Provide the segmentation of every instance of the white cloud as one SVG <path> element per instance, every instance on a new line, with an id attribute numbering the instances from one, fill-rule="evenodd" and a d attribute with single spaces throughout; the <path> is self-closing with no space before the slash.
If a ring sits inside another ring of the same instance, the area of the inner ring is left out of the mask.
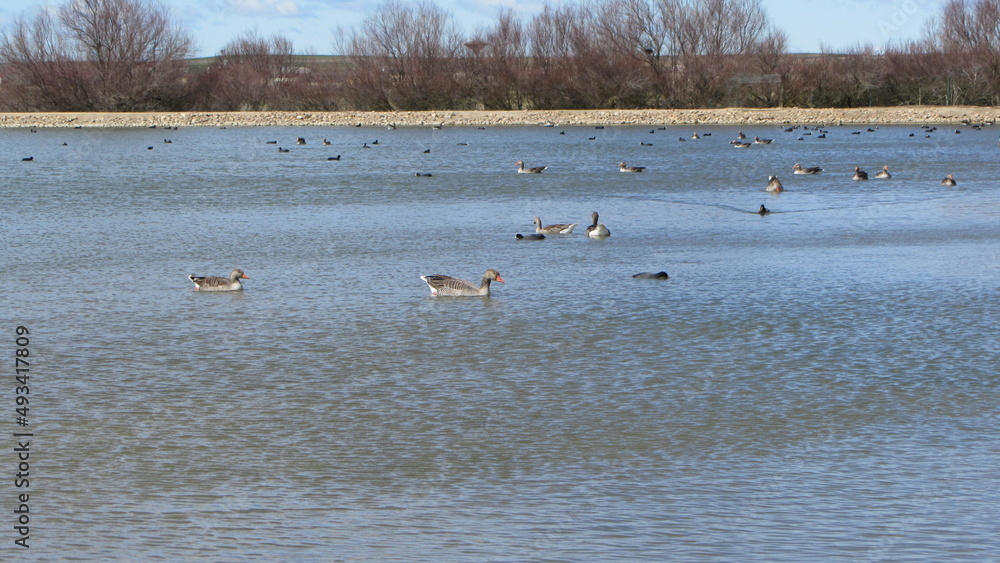
<path id="1" fill-rule="evenodd" d="M 301 12 L 296 0 L 227 0 L 226 2 L 233 11 L 242 15 L 294 17 L 300 15 Z"/>

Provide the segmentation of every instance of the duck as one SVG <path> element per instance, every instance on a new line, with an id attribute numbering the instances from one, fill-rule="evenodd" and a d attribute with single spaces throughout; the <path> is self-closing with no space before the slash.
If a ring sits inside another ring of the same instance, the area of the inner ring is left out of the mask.
<path id="1" fill-rule="evenodd" d="M 481 282 L 478 286 L 472 282 L 445 275 L 426 275 L 421 277 L 427 284 L 433 296 L 490 296 L 490 285 L 492 281 L 505 283 L 499 272 L 491 268 L 484 273 Z"/>
<path id="2" fill-rule="evenodd" d="M 189 275 L 188 277 L 195 285 L 195 290 L 204 291 L 238 291 L 244 289 L 240 279 L 249 279 L 249 277 L 242 269 L 234 268 L 228 278 L 215 276 L 201 276 Z"/>
<path id="3" fill-rule="evenodd" d="M 820 173 L 823 169 L 819 167 L 802 167 L 799 163 L 795 163 L 792 168 L 795 174 L 805 174 L 814 175 Z"/>
<path id="4" fill-rule="evenodd" d="M 632 166 L 628 167 L 624 161 L 619 164 L 619 172 L 627 172 L 634 173 L 643 172 L 647 167 L 641 166 Z"/>
<path id="5" fill-rule="evenodd" d="M 28 156 L 30 157 L 25 157 L 21 159 L 21 161 L 28 162 L 35 160 L 33 156 Z"/>
<path id="6" fill-rule="evenodd" d="M 950 174 L 941 181 L 941 185 L 949 187 L 953 187 L 957 185 L 957 183 L 952 174 Z"/>
<path id="7" fill-rule="evenodd" d="M 858 181 L 868 180 L 868 176 L 867 172 L 863 171 L 858 167 L 856 167 L 855 172 L 852 179 Z"/>
<path id="8" fill-rule="evenodd" d="M 432 173 L 426 173 L 416 172 L 414 175 L 417 177 L 432 177 Z"/>
<path id="9" fill-rule="evenodd" d="M 658 272 L 643 272 L 635 274 L 632 277 L 636 279 L 669 279 L 669 275 L 664 271 Z"/>
<path id="10" fill-rule="evenodd" d="M 302 137 L 297 137 L 296 142 L 296 144 L 301 145 L 302 145 L 306 144 L 306 140 Z"/>
<path id="11" fill-rule="evenodd" d="M 773 139 L 762 139 L 755 135 L 754 139 L 754 143 L 757 144 L 769 144 L 773 143 Z"/>
<path id="12" fill-rule="evenodd" d="M 543 240 L 546 238 L 544 234 L 539 234 L 535 233 L 524 235 L 519 233 L 514 236 L 518 240 Z"/>
<path id="13" fill-rule="evenodd" d="M 533 220 L 536 227 L 536 233 L 543 234 L 571 234 L 577 224 L 552 224 L 543 227 L 540 218 L 536 216 Z"/>
<path id="14" fill-rule="evenodd" d="M 548 166 L 532 167 L 525 168 L 523 161 L 518 160 L 515 164 L 518 168 L 518 173 L 530 173 L 539 174 L 543 172 Z"/>
<path id="15" fill-rule="evenodd" d="M 591 237 L 597 238 L 600 237 L 606 237 L 610 236 L 610 232 L 604 224 L 598 224 L 599 217 L 598 212 L 594 211 L 592 214 L 592 224 L 586 228 L 586 234 Z"/>
<path id="16" fill-rule="evenodd" d="M 337 161 L 341 160 L 341 156 L 339 153 L 337 156 L 333 157 L 328 157 L 327 160 L 330 161 Z"/>
<path id="17" fill-rule="evenodd" d="M 278 152 L 282 153 L 286 153 L 290 152 L 290 149 L 285 148 L 281 147 L 278 147 Z"/>
<path id="18" fill-rule="evenodd" d="M 761 215 L 765 215 L 770 213 L 770 210 L 765 207 L 765 205 L 761 204 L 759 210 L 756 212 Z"/>
<path id="19" fill-rule="evenodd" d="M 884 165 L 882 170 L 875 174 L 875 178 L 882 179 L 891 179 L 891 174 L 889 173 L 888 166 Z"/>
<path id="20" fill-rule="evenodd" d="M 777 177 L 773 175 L 770 175 L 766 189 L 766 191 L 778 193 L 783 191 L 783 187 L 781 183 Z"/>

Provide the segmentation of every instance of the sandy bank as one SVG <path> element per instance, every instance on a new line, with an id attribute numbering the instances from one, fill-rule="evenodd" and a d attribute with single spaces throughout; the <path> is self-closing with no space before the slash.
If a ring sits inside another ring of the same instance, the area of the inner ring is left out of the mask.
<path id="1" fill-rule="evenodd" d="M 976 123 L 994 121 L 1000 118 L 1000 108 L 961 106 L 908 106 L 898 107 L 835 109 L 785 108 L 761 109 L 735 108 L 689 110 L 569 110 L 547 111 L 439 111 L 417 112 L 156 112 L 134 113 L 0 113 L 0 127 L 96 127 L 265 126 L 370 126 L 394 124 L 402 126 L 425 126 L 441 124 L 448 126 L 502 126 L 552 124 L 561 126 L 582 125 L 668 125 L 721 124 L 743 125 L 824 124 L 956 124 L 965 121 Z"/>

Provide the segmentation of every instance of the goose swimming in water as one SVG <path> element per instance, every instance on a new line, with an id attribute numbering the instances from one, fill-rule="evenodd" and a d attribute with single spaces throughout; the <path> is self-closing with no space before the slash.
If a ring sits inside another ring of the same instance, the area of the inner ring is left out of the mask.
<path id="1" fill-rule="evenodd" d="M 632 166 L 628 167 L 624 161 L 619 164 L 619 172 L 625 172 L 634 173 L 643 172 L 647 167 L 641 166 Z"/>
<path id="2" fill-rule="evenodd" d="M 773 143 L 773 139 L 762 139 L 756 136 L 754 138 L 754 143 L 757 144 L 769 144 Z"/>
<path id="3" fill-rule="evenodd" d="M 882 179 L 891 179 L 891 174 L 889 173 L 888 166 L 884 165 L 882 170 L 875 174 L 875 178 Z"/>
<path id="4" fill-rule="evenodd" d="M 768 209 L 762 204 L 757 212 L 758 214 L 762 215 L 769 214 L 770 210 Z"/>
<path id="5" fill-rule="evenodd" d="M 536 233 L 543 234 L 571 234 L 577 224 L 552 224 L 543 227 L 540 218 L 536 216 L 533 218 L 536 228 Z"/>
<path id="6" fill-rule="evenodd" d="M 855 172 L 852 178 L 853 180 L 860 181 L 868 180 L 868 175 L 866 171 L 862 171 L 859 167 L 855 167 Z"/>
<path id="7" fill-rule="evenodd" d="M 530 173 L 539 174 L 543 172 L 548 166 L 530 167 L 526 168 L 523 161 L 518 161 L 514 164 L 518 167 L 518 173 Z"/>
<path id="8" fill-rule="evenodd" d="M 957 183 L 952 174 L 950 174 L 941 181 L 941 185 L 949 187 L 953 187 L 957 185 Z"/>
<path id="9" fill-rule="evenodd" d="M 795 174 L 808 174 L 812 175 L 820 173 L 823 169 L 819 167 L 802 167 L 799 163 L 795 163 L 792 168 Z"/>
<path id="10" fill-rule="evenodd" d="M 783 191 L 783 187 L 780 181 L 776 176 L 770 174 L 768 183 L 765 191 L 771 192 L 778 193 Z"/>
<path id="11" fill-rule="evenodd" d="M 586 228 L 586 234 L 591 237 L 606 237 L 610 236 L 610 232 L 604 224 L 598 224 L 599 217 L 598 212 L 594 211 L 592 214 L 592 224 Z"/>
<path id="12" fill-rule="evenodd" d="M 233 270 L 228 278 L 213 276 L 201 276 L 189 275 L 188 277 L 195 285 L 195 290 L 204 291 L 236 291 L 244 289 L 240 279 L 250 279 L 242 270 L 237 268 Z"/>
<path id="13" fill-rule="evenodd" d="M 499 272 L 494 269 L 488 269 L 484 274 L 481 282 L 478 286 L 472 282 L 444 275 L 432 275 L 420 276 L 425 281 L 430 289 L 432 295 L 439 296 L 490 296 L 490 285 L 492 281 L 505 283 Z"/>

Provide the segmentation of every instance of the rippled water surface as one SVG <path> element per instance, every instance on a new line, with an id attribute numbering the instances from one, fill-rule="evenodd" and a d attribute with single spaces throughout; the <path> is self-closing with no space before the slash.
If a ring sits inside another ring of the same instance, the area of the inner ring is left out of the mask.
<path id="1" fill-rule="evenodd" d="M 17 324 L 31 329 L 32 549 L 13 552 L 13 455 L 4 456 L 5 552 L 38 560 L 561 561 L 996 560 L 1000 555 L 1000 387 L 997 330 L 1000 218 L 997 129 L 830 126 L 827 132 L 746 126 L 746 134 L 777 139 L 772 145 L 733 149 L 736 127 L 703 127 L 701 140 L 688 140 L 692 127 L 548 128 L 249 128 L 0 130 L 0 154 L 4 155 L 1 264 L 8 357 Z M 491 298 L 432 298 L 419 275 L 439 273 L 477 280 L 488 267 L 502 272 Z M 186 275 L 225 275 L 235 266 L 249 273 L 244 293 L 195 293 Z M 578 222 L 577 235 L 517 242 L 537 214 L 545 223 Z M 581 234 L 596 209 L 613 235 L 593 241 Z M 888 164 L 893 179 L 853 182 L 854 166 L 874 172 Z M 769 174 L 778 175 L 787 190 L 776 196 L 763 191 Z M 550 167 L 541 175 L 515 173 L 514 161 Z M 826 169 L 818 177 L 791 174 L 795 162 Z M 631 274 L 662 269 L 671 279 L 639 281 Z M 619 174 L 621 162 L 649 167 L 644 174 Z M 955 189 L 938 184 L 950 172 L 959 180 Z"/>

